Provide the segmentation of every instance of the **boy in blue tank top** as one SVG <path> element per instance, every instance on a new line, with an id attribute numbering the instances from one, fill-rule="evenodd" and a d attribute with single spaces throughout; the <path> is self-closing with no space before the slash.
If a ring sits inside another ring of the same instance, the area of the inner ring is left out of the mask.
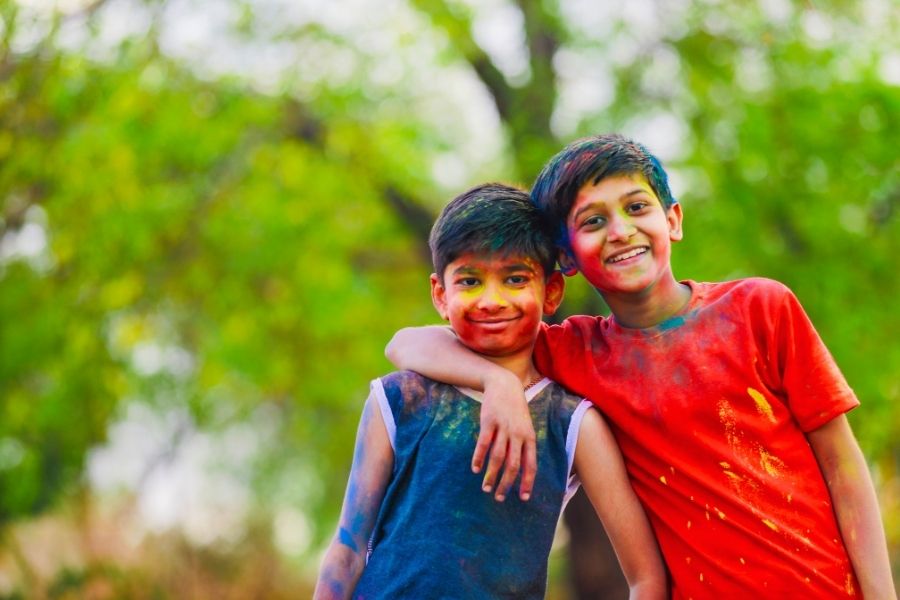
<path id="1" fill-rule="evenodd" d="M 525 192 L 501 184 L 485 184 L 463 194 L 446 206 L 433 227 L 429 241 L 436 273 L 431 275 L 432 300 L 441 317 L 448 320 L 458 339 L 470 349 L 517 375 L 524 389 L 536 435 L 537 475 L 527 502 L 514 496 L 499 504 L 478 489 L 478 475 L 465 468 L 478 436 L 481 396 L 477 391 L 446 385 L 407 370 L 374 380 L 359 425 L 354 457 L 338 529 L 324 559 L 314 599 L 447 598 L 473 599 L 490 598 L 541 599 L 545 594 L 548 556 L 561 509 L 579 484 L 583 486 L 610 536 L 634 598 L 664 598 L 665 572 L 649 523 L 628 481 L 619 450 L 605 422 L 589 403 L 538 374 L 531 357 L 543 314 L 552 314 L 562 299 L 564 283 L 556 270 L 553 239 Z M 496 541 L 502 540 L 506 547 L 497 552 Z"/>

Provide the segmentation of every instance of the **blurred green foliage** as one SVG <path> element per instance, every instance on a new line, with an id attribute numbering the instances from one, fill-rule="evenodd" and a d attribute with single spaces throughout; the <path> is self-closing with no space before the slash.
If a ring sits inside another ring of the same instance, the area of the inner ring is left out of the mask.
<path id="1" fill-rule="evenodd" d="M 399 59 L 435 75 L 430 84 L 415 79 L 415 68 L 377 79 L 378 58 L 360 45 L 366 30 L 335 29 L 314 21 L 289 24 L 273 40 L 296 45 L 309 60 L 288 70 L 276 91 L 253 84 L 252 76 L 214 76 L 159 47 L 165 21 L 154 21 L 146 34 L 127 38 L 102 57 L 56 43 L 72 15 L 56 14 L 38 41 L 16 46 L 27 14 L 16 2 L 0 4 L 0 527 L 47 510 L 85 486 L 85 458 L 131 401 L 163 410 L 188 407 L 198 429 L 218 430 L 246 420 L 264 407 L 277 423 L 247 478 L 261 512 L 294 502 L 303 508 L 313 526 L 314 547 L 328 535 L 339 509 L 357 418 L 368 380 L 388 369 L 382 348 L 397 327 L 435 321 L 428 297 L 425 234 L 440 205 L 467 186 L 488 178 L 528 183 L 546 158 L 575 136 L 621 129 L 653 146 L 666 134 L 676 147 L 662 149 L 685 211 L 686 239 L 673 252 L 677 277 L 709 280 L 758 275 L 780 279 L 796 291 L 864 404 L 850 419 L 884 486 L 899 484 L 900 318 L 891 307 L 900 290 L 894 263 L 900 249 L 900 166 L 896 149 L 900 123 L 900 89 L 897 84 L 897 10 L 871 15 L 878 3 L 784 3 L 777 19 L 754 4 L 705 2 L 645 4 L 662 15 L 635 21 L 624 8 L 605 20 L 576 18 L 577 3 L 522 0 L 505 5 L 521 19 L 520 66 L 506 67 L 472 35 L 485 9 L 463 1 L 416 0 L 402 9 L 415 20 L 397 36 Z M 466 137 L 476 137 L 462 113 L 472 107 L 488 115 L 500 144 L 487 161 L 466 156 Z M 601 310 L 597 297 L 573 280 L 566 310 Z M 445 78 L 482 90 L 431 105 Z M 262 39 L 252 4 L 242 5 L 239 34 Z M 86 4 L 82 26 L 96 34 L 96 19 L 118 0 Z M 455 182 L 440 181 L 447 155 L 463 166 Z M 894 547 L 900 542 L 898 515 L 885 514 Z M 448 126 L 447 106 L 460 110 L 459 127 Z"/>

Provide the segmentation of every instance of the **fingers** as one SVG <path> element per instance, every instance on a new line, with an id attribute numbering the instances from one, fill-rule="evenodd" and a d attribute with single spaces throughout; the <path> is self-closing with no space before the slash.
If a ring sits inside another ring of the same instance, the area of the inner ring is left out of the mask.
<path id="1" fill-rule="evenodd" d="M 483 481 L 482 486 L 483 491 L 490 492 L 493 490 L 497 477 L 505 459 L 507 451 L 508 438 L 506 434 L 502 429 L 498 429 L 490 452 L 488 464 Z"/>
<path id="2" fill-rule="evenodd" d="M 530 498 L 536 474 L 537 467 L 536 460 L 536 445 L 534 437 L 525 438 L 522 448 L 522 476 L 519 488 L 519 493 L 521 501 L 526 501 Z"/>
<path id="3" fill-rule="evenodd" d="M 496 500 L 502 502 L 506 497 L 509 490 L 519 473 L 522 450 L 522 445 L 519 443 L 515 443 L 511 440 L 506 450 L 506 457 L 503 474 L 497 487 L 495 495 Z"/>
<path id="4" fill-rule="evenodd" d="M 496 425 L 485 424 L 482 417 L 481 429 L 476 444 L 475 450 L 473 454 L 472 465 L 472 472 L 479 473 L 483 467 L 485 457 L 492 443 L 496 429 Z"/>

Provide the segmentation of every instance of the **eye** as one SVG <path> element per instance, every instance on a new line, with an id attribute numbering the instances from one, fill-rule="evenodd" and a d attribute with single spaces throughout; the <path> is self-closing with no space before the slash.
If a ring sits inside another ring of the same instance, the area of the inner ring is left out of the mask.
<path id="1" fill-rule="evenodd" d="M 626 211 L 630 214 L 639 214 L 651 204 L 645 200 L 640 200 L 629 203 L 626 207 Z"/>
<path id="2" fill-rule="evenodd" d="M 529 279 L 527 275 L 512 275 L 506 278 L 506 282 L 511 285 L 518 286 L 524 285 L 528 283 Z"/>
<path id="3" fill-rule="evenodd" d="M 456 285 L 463 287 L 473 287 L 477 286 L 480 282 L 478 278 L 474 277 L 464 277 L 456 280 Z"/>
<path id="4" fill-rule="evenodd" d="M 606 220 L 603 216 L 599 215 L 591 215 L 582 221 L 581 227 L 594 228 L 602 227 L 605 224 Z"/>

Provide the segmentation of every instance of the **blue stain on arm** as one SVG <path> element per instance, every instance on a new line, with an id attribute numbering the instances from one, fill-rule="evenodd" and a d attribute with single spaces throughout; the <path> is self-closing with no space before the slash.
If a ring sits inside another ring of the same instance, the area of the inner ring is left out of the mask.
<path id="1" fill-rule="evenodd" d="M 354 552 L 359 552 L 358 547 L 349 531 L 345 527 L 340 527 L 338 537 L 340 543 L 347 547 Z"/>
<path id="2" fill-rule="evenodd" d="M 381 504 L 392 474 L 394 457 L 386 429 L 376 400 L 370 396 L 360 420 L 353 460 L 338 528 L 323 562 L 314 600 L 331 600 L 335 598 L 348 598 L 352 593 L 363 571 L 366 560 L 366 543 L 372 535 Z"/>

